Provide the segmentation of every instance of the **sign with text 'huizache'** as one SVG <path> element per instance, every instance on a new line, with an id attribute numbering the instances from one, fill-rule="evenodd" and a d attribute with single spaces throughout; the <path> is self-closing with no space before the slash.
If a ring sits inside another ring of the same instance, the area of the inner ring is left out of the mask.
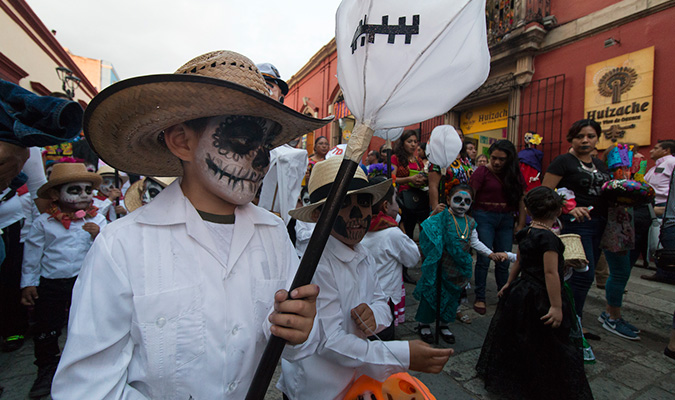
<path id="1" fill-rule="evenodd" d="M 597 147 L 602 150 L 614 143 L 633 143 L 641 146 L 650 144 L 653 97 L 654 46 L 587 66 L 586 71 L 585 96 L 585 118 L 593 119 L 600 123 L 602 128 L 602 134 Z"/>

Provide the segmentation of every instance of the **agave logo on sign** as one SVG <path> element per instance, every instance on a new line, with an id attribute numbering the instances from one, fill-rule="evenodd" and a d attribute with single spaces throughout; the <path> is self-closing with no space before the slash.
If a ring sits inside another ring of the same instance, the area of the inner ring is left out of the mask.
<path id="1" fill-rule="evenodd" d="M 639 51 L 627 54 L 602 62 L 587 66 L 586 71 L 585 110 L 586 118 L 593 119 L 599 122 L 602 127 L 602 133 L 598 146 L 602 150 L 613 143 L 622 142 L 628 142 L 644 145 L 650 145 L 653 91 L 654 47 L 650 47 Z"/>

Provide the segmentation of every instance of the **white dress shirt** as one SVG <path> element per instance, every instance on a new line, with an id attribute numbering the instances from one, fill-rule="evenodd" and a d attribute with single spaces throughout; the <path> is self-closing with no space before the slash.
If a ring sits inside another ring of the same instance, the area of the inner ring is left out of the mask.
<path id="1" fill-rule="evenodd" d="M 269 335 L 270 324 L 267 319 L 273 305 L 275 291 L 289 287 L 299 262 L 282 221 L 267 211 L 250 204 L 235 208 L 235 222 L 227 259 L 222 258 L 221 243 L 185 196 L 177 180 L 159 194 L 151 203 L 112 223 L 99 235 L 86 259 L 74 289 L 66 345 L 53 382 L 52 395 L 53 399 L 244 399 Z M 314 352 L 318 343 L 310 337 L 305 346 L 286 347 L 284 357 L 302 357 Z"/>
<path id="2" fill-rule="evenodd" d="M 88 218 L 72 221 L 68 230 L 49 214 L 44 213 L 34 220 L 24 244 L 24 255 L 22 267 L 21 288 L 39 285 L 40 276 L 50 279 L 56 279 L 71 278 L 78 275 L 86 255 L 93 243 L 90 233 L 83 229 L 83 225 L 88 222 L 92 222 L 98 225 L 102 230 L 106 225 L 105 217 L 99 214 L 92 218 Z"/>
<path id="3" fill-rule="evenodd" d="M 282 374 L 277 386 L 292 400 L 342 399 L 353 382 L 362 375 L 367 375 L 382 382 L 390 375 L 407 370 L 410 362 L 409 345 L 407 341 L 372 342 L 351 319 L 350 310 L 362 303 L 368 304 L 375 317 L 378 332 L 390 325 L 392 318 L 385 294 L 381 291 L 368 250 L 362 244 L 358 244 L 352 249 L 330 236 L 312 281 L 321 288 L 317 303 L 317 311 L 321 340 L 317 353 L 300 361 L 290 362 L 282 359 Z"/>
<path id="4" fill-rule="evenodd" d="M 302 181 L 306 173 L 308 162 L 308 155 L 306 150 L 294 148 L 286 144 L 273 149 L 270 153 L 270 166 L 268 172 L 264 177 L 258 205 L 265 209 L 279 214 L 287 225 L 290 220 L 289 211 L 296 208 L 297 203 L 301 190 Z"/>
<path id="5" fill-rule="evenodd" d="M 303 221 L 297 220 L 295 225 L 296 239 L 296 252 L 298 257 L 302 258 L 307 248 L 310 239 L 313 233 L 316 223 L 305 222 Z"/>
<path id="6" fill-rule="evenodd" d="M 417 244 L 397 227 L 392 227 L 377 231 L 368 232 L 363 239 L 361 243 L 368 249 L 374 260 L 374 265 L 377 271 L 377 276 L 383 291 L 388 298 L 391 298 L 394 304 L 400 303 L 402 296 L 402 270 L 403 266 L 410 267 L 415 267 L 418 263 L 420 259 L 420 252 Z"/>

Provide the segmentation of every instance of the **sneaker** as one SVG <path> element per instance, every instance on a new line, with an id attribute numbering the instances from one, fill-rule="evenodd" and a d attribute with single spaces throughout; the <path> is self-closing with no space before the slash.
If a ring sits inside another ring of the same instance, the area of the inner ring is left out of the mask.
<path id="1" fill-rule="evenodd" d="M 641 330 L 638 328 L 629 323 L 622 318 L 623 321 L 626 326 L 631 330 L 637 334 L 641 333 Z M 603 311 L 598 318 L 599 322 L 604 324 L 605 321 L 609 318 L 609 314 L 607 312 Z"/>
<path id="2" fill-rule="evenodd" d="M 621 318 L 614 320 L 607 318 L 603 324 L 603 328 L 612 333 L 629 340 L 640 340 L 640 337 L 632 330 L 626 325 L 625 321 Z"/>
<path id="3" fill-rule="evenodd" d="M 29 394 L 29 398 L 40 398 L 49 395 L 51 391 L 52 382 L 57 366 L 56 364 L 37 368 L 38 370 L 38 375 L 31 388 Z"/>
<path id="4" fill-rule="evenodd" d="M 0 350 L 3 352 L 11 352 L 15 351 L 19 349 L 23 346 L 24 342 L 24 335 L 14 335 L 5 338 L 0 346 Z"/>

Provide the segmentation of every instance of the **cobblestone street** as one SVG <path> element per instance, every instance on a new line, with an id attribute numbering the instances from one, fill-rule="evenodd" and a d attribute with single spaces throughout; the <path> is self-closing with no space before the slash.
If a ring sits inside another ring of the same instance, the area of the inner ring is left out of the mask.
<path id="1" fill-rule="evenodd" d="M 601 336 L 601 341 L 590 341 L 597 359 L 597 363 L 585 366 L 595 399 L 600 400 L 655 400 L 675 398 L 675 362 L 662 354 L 669 337 L 673 311 L 675 307 L 675 286 L 640 279 L 640 275 L 652 272 L 642 268 L 634 268 L 627 287 L 628 292 L 624 298 L 624 316 L 642 330 L 641 341 L 635 342 L 622 339 L 604 330 L 596 318 L 604 308 L 604 291 L 593 286 L 586 304 L 585 325 L 590 331 Z M 494 275 L 491 270 L 488 280 L 488 313 L 483 317 L 471 310 L 464 311 L 472 318 L 472 324 L 464 324 L 457 321 L 449 327 L 456 336 L 455 353 L 440 375 L 413 373 L 427 385 L 438 400 L 497 399 L 484 391 L 482 381 L 475 376 L 475 365 L 497 301 Z M 0 353 L 0 385 L 5 387 L 1 400 L 19 400 L 28 399 L 27 394 L 38 370 L 33 364 L 32 340 L 28 340 L 21 349 L 12 353 Z M 415 286 L 406 284 L 406 323 L 397 328 L 397 337 L 406 340 L 417 339 L 414 317 L 418 302 L 411 296 Z M 281 393 L 272 386 L 265 400 L 281 400 Z M 418 276 L 420 270 L 411 270 L 413 276 Z M 279 368 L 273 381 L 278 378 Z M 470 289 L 469 300 L 473 297 Z"/>

